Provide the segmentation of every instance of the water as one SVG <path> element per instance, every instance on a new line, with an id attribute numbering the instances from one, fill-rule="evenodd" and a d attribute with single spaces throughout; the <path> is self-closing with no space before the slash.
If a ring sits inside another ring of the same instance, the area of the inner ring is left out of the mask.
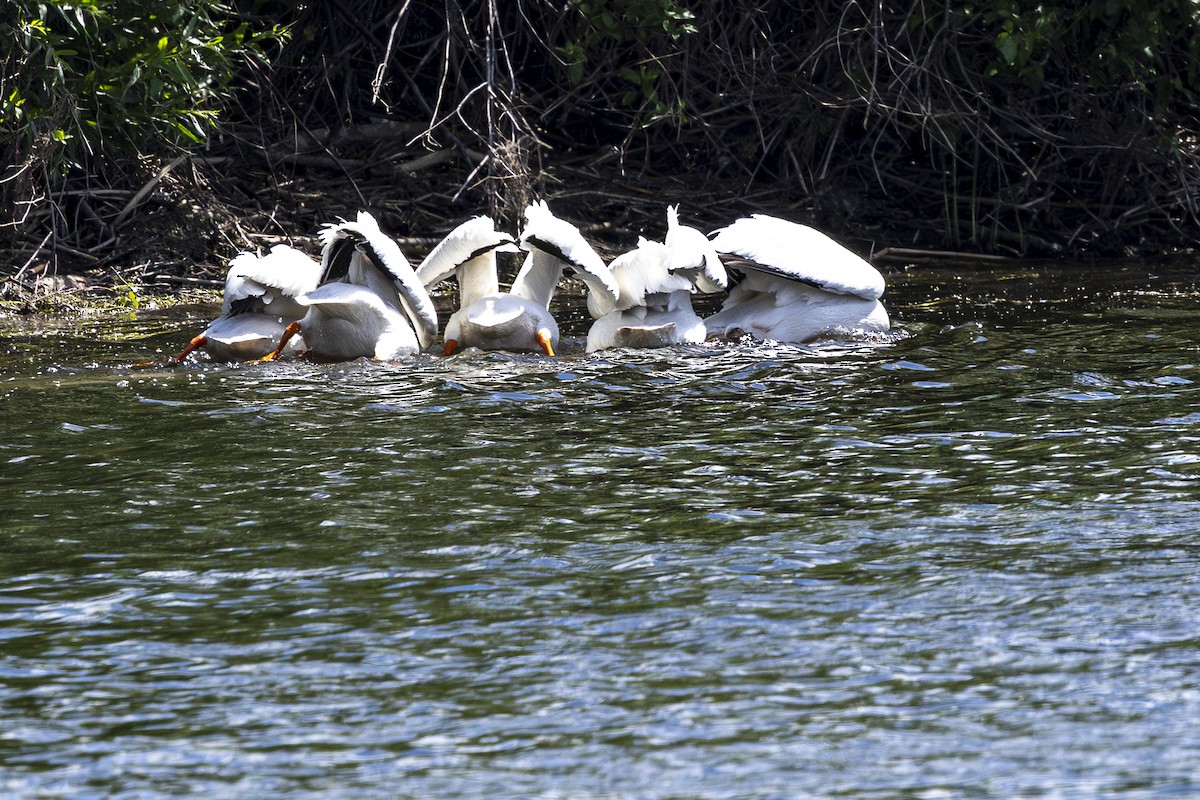
<path id="1" fill-rule="evenodd" d="M 562 359 L 480 354 L 386 364 L 130 367 L 134 361 L 179 350 L 212 310 L 77 322 L 7 320 L 0 336 L 0 393 L 5 409 L 0 478 L 0 795 L 24 798 L 431 798 L 1153 797 L 1200 795 L 1200 389 L 1195 279 L 1188 265 L 1043 267 L 1021 270 L 914 269 L 888 276 L 896 338 L 799 348 L 772 344 L 581 355 L 578 325 Z"/>

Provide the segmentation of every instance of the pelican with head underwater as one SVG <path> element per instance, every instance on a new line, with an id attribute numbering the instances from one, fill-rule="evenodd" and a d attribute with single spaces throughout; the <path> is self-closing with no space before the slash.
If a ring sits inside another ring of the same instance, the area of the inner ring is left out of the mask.
<path id="1" fill-rule="evenodd" d="M 416 353 L 430 346 L 438 334 L 438 320 L 435 305 L 396 242 L 381 231 L 375 218 L 367 212 L 359 212 L 355 222 L 344 221 L 326 225 L 321 232 L 323 270 L 319 287 L 297 299 L 308 309 L 302 318 L 288 325 L 276 348 L 263 360 L 274 360 L 280 357 L 292 336 L 300 332 L 306 345 L 305 357 L 322 361 L 338 361 L 364 357 L 389 360 Z"/>
<path id="2" fill-rule="evenodd" d="M 443 337 L 443 355 L 450 356 L 465 348 L 522 352 L 542 352 L 553 357 L 559 336 L 558 325 L 546 307 L 531 299 L 512 292 L 500 292 L 497 265 L 497 254 L 501 252 L 519 252 L 514 237 L 496 229 L 493 222 L 484 215 L 467 220 L 451 231 L 428 255 L 417 269 L 417 276 L 427 288 L 432 288 L 454 275 L 458 286 L 458 309 L 448 318 Z"/>
<path id="3" fill-rule="evenodd" d="M 640 237 L 636 248 L 617 257 L 609 266 L 620 288 L 615 302 L 593 292 L 588 295 L 588 309 L 595 320 L 589 330 L 586 348 L 588 352 L 620 347 L 649 348 L 702 343 L 707 339 L 706 325 L 693 309 L 691 295 L 698 292 L 709 293 L 721 291 L 726 285 L 726 272 L 709 240 L 699 230 L 679 223 L 677 205 L 667 208 L 667 232 L 663 243 Z"/>
<path id="4" fill-rule="evenodd" d="M 302 252 L 287 245 L 276 245 L 267 254 L 241 253 L 231 260 L 226 276 L 221 314 L 200 334 L 192 338 L 182 351 L 171 358 L 169 363 L 177 364 L 194 351 L 204 351 L 215 361 L 243 361 L 259 359 L 273 351 L 288 325 L 304 315 L 306 308 L 301 298 L 318 286 L 321 272 L 321 265 Z M 303 348 L 303 340 L 291 342 L 292 352 Z"/>
<path id="5" fill-rule="evenodd" d="M 719 311 L 705 320 L 709 334 L 733 338 L 741 334 L 783 342 L 806 343 L 835 331 L 882 331 L 890 328 L 890 318 L 880 299 L 886 286 L 882 274 L 864 259 L 815 228 L 768 215 L 756 214 L 738 220 L 712 234 L 712 246 L 722 254 L 726 267 L 738 277 Z"/>

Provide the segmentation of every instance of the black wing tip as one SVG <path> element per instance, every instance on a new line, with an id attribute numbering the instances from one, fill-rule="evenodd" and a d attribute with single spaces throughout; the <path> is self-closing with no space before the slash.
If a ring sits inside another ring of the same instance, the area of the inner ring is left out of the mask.
<path id="1" fill-rule="evenodd" d="M 251 296 L 247 296 L 230 302 L 229 312 L 229 316 L 235 316 L 246 313 L 250 313 L 254 311 L 260 301 L 259 297 Z"/>
<path id="2" fill-rule="evenodd" d="M 558 245 L 536 236 L 530 236 L 525 239 L 525 241 L 540 250 L 557 258 L 562 261 L 569 263 L 574 263 L 563 251 Z"/>
<path id="3" fill-rule="evenodd" d="M 460 266 L 474 259 L 496 250 L 502 246 L 515 242 L 510 236 L 498 242 L 485 245 L 476 249 L 469 254 L 456 266 Z"/>
<path id="4" fill-rule="evenodd" d="M 773 266 L 732 254 L 721 253 L 721 260 L 728 270 L 733 270 L 744 274 L 748 271 L 755 271 L 771 275 L 802 284 L 827 292 L 832 291 L 828 286 L 816 280 L 801 277 Z"/>
<path id="5" fill-rule="evenodd" d="M 320 283 L 323 284 L 337 281 L 349 275 L 349 268 L 352 252 L 357 246 L 353 236 L 349 231 L 346 235 L 340 236 L 332 243 L 329 249 L 324 271 Z"/>

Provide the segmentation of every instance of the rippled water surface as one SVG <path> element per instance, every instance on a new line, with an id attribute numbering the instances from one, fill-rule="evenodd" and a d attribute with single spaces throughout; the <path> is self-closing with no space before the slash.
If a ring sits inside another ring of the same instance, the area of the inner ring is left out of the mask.
<path id="1" fill-rule="evenodd" d="M 950 266 L 889 273 L 895 338 L 804 347 L 763 344 L 582 355 L 579 326 L 560 359 L 476 354 L 384 364 L 131 367 L 181 348 L 212 311 L 122 319 L 2 321 L 0 334 L 0 795 L 17 797 L 430 798 L 1152 797 L 1200 795 L 1200 344 L 1194 262 L 1155 268 L 1104 266 L 966 270 Z"/>

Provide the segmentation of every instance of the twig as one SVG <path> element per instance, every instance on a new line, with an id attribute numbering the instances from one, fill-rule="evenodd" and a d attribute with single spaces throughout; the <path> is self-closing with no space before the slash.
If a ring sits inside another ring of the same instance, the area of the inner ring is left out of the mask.
<path id="1" fill-rule="evenodd" d="M 933 261 L 950 260 L 966 262 L 1007 263 L 1019 262 L 1024 259 L 1017 257 L 959 251 L 933 250 L 913 248 L 886 247 L 872 254 L 872 261 Z"/>
<path id="2" fill-rule="evenodd" d="M 146 183 L 128 202 L 111 225 L 113 229 L 119 229 L 123 223 L 137 207 L 153 190 L 158 183 L 168 174 L 187 159 L 187 155 L 181 155 L 176 158 L 159 170 L 157 174 Z"/>
<path id="3" fill-rule="evenodd" d="M 35 257 L 43 252 L 47 250 L 52 253 L 61 251 L 66 253 L 89 264 L 95 264 L 100 263 L 101 259 L 89 252 L 75 248 L 56 239 L 52 243 L 47 246 L 46 242 L 53 237 L 53 231 L 51 231 L 38 247 L 34 254 Z M 27 237 L 22 237 L 27 241 L 32 241 Z"/>
<path id="4" fill-rule="evenodd" d="M 156 282 L 173 283 L 194 286 L 201 286 L 218 288 L 224 286 L 224 281 L 163 274 L 156 274 L 150 277 Z"/>
<path id="5" fill-rule="evenodd" d="M 30 257 L 20 269 L 12 276 L 11 280 L 15 281 L 19 281 L 22 276 L 25 272 L 34 262 L 41 253 L 46 244 L 53 235 L 52 230 L 45 235 L 41 242 L 33 251 Z"/>
<path id="6" fill-rule="evenodd" d="M 453 158 L 455 154 L 454 150 L 447 148 L 440 150 L 402 162 L 395 164 L 395 169 L 404 173 L 414 173 L 445 162 Z"/>

